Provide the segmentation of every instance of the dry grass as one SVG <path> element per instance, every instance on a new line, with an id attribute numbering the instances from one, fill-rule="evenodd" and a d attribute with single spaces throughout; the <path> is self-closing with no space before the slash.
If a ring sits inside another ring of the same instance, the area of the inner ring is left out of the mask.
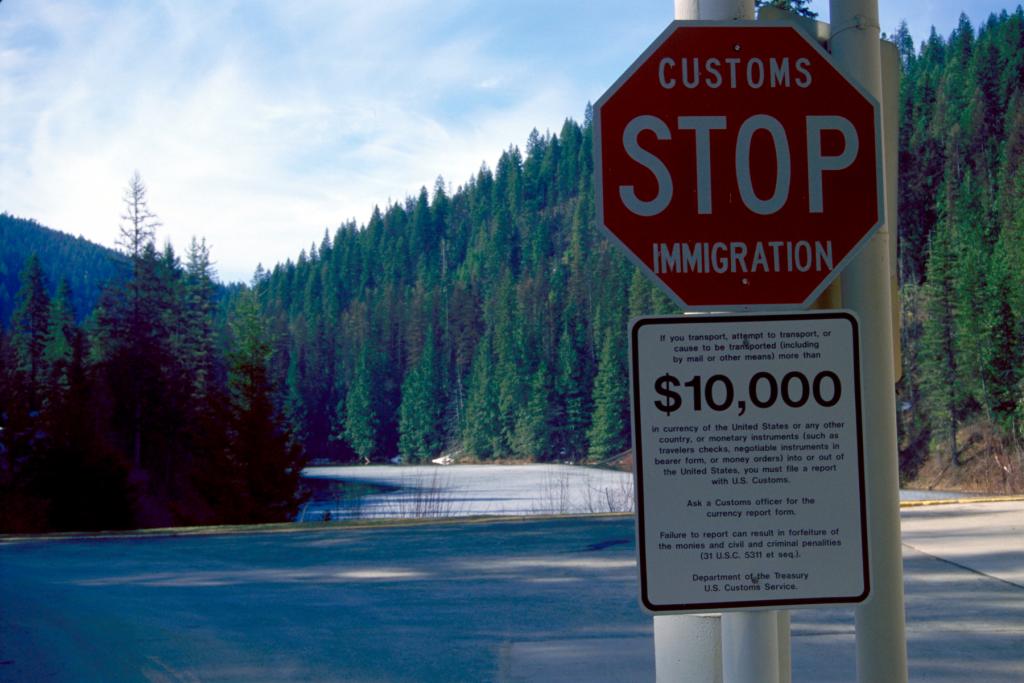
<path id="1" fill-rule="evenodd" d="M 623 478 L 614 483 L 603 485 L 592 483 L 589 479 L 581 490 L 571 479 L 578 474 L 570 470 L 563 470 L 546 478 L 544 485 L 531 509 L 533 514 L 592 514 L 634 512 L 634 489 L 632 480 Z M 574 489 L 578 494 L 573 496 Z"/>
<path id="2" fill-rule="evenodd" d="M 906 487 L 912 489 L 957 491 L 998 495 L 1024 494 L 1024 448 L 1011 438 L 1001 436 L 988 423 L 974 423 L 961 429 L 958 436 L 961 466 L 953 466 L 944 448 L 934 449 L 913 479 L 906 483 Z"/>

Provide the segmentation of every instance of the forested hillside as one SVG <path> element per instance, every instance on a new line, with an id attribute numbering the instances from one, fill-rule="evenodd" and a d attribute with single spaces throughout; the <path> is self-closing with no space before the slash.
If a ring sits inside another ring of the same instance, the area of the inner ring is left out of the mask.
<path id="1" fill-rule="evenodd" d="M 44 227 L 33 221 L 16 218 L 6 213 L 0 213 L 0 327 L 8 327 L 14 310 L 16 294 L 19 288 L 19 277 L 29 256 L 34 252 L 47 267 L 52 296 L 63 279 L 67 280 L 74 295 L 72 303 L 77 319 L 81 320 L 96 306 L 103 288 L 107 284 L 125 279 L 129 272 L 128 260 L 121 254 L 90 242 L 80 237 L 76 238 L 64 233 Z"/>
<path id="2" fill-rule="evenodd" d="M 590 121 L 581 125 L 568 120 L 557 135 L 531 133 L 524 155 L 514 148 L 503 153 L 494 170 L 485 168 L 451 195 L 440 179 L 430 194 L 424 188 L 417 197 L 375 211 L 365 228 L 347 224 L 297 258 L 257 277 L 256 288 L 275 335 L 272 375 L 283 392 L 283 409 L 312 455 L 348 459 L 383 459 L 398 455 L 407 463 L 435 457 L 444 450 L 461 451 L 477 457 L 575 460 L 604 457 L 628 447 L 625 325 L 630 315 L 672 308 L 594 227 Z"/>
<path id="3" fill-rule="evenodd" d="M 399 454 L 406 462 L 431 457 L 448 448 L 484 458 L 580 459 L 605 457 L 627 446 L 624 324 L 630 315 L 673 310 L 594 228 L 589 119 L 581 126 L 569 121 L 557 135 L 533 133 L 523 156 L 514 148 L 450 196 L 443 185 L 375 213 L 363 230 L 349 224 L 257 281 L 261 301 L 276 331 L 277 352 L 271 366 L 290 422 L 316 456 L 381 458 Z M 933 446 L 954 454 L 961 425 L 986 420 L 1011 448 L 1021 420 L 1021 321 L 1024 316 L 1021 155 L 1024 151 L 1024 22 L 1019 10 L 992 17 L 976 30 L 964 15 L 948 41 L 933 33 L 917 47 L 904 27 L 894 36 L 904 60 L 901 96 L 900 267 L 904 313 L 905 378 L 902 384 L 905 467 L 909 475 Z"/>
<path id="4" fill-rule="evenodd" d="M 895 37 L 905 62 L 901 101 L 900 202 L 900 258 L 905 376 L 899 391 L 906 402 L 901 422 L 904 429 L 903 473 L 910 476 L 932 449 L 945 464 L 958 468 L 968 447 L 985 435 L 989 443 L 985 452 L 1005 479 L 1022 483 L 1021 425 L 1024 420 L 1024 325 L 1024 37 L 1024 17 L 1019 6 L 1015 13 L 993 16 L 976 31 L 964 15 L 947 41 L 932 33 L 917 51 L 904 29 Z"/>
<path id="5" fill-rule="evenodd" d="M 581 124 L 568 120 L 556 134 L 533 131 L 523 152 L 513 147 L 456 189 L 439 180 L 431 190 L 374 210 L 366 225 L 347 224 L 269 272 L 258 270 L 251 284 L 219 294 L 208 247 L 194 239 L 184 256 L 154 247 L 156 219 L 139 176 L 129 182 L 114 274 L 84 322 L 75 308 L 98 283 L 63 277 L 75 271 L 102 272 L 78 261 L 95 257 L 86 247 L 55 255 L 73 238 L 53 238 L 37 226 L 3 215 L 3 268 L 12 253 L 22 262 L 16 288 L 1 270 L 12 322 L 0 335 L 0 528 L 25 530 L 288 519 L 299 507 L 298 473 L 306 460 L 420 462 L 448 452 L 470 459 L 598 462 L 629 448 L 626 324 L 630 316 L 674 312 L 674 308 L 595 226 L 590 111 Z M 900 384 L 901 472 L 908 478 L 930 462 L 955 471 L 964 463 L 992 462 L 1005 490 L 1022 485 L 1024 383 L 1024 12 L 1020 8 L 973 28 L 965 16 L 948 40 L 933 34 L 917 48 L 904 27 L 894 37 L 902 55 L 899 224 L 904 378 Z M 40 233 L 26 242 L 7 241 L 12 227 Z"/>
<path id="6" fill-rule="evenodd" d="M 298 482 L 302 461 L 301 447 L 291 437 L 273 405 L 274 392 L 267 376 L 268 332 L 252 291 L 235 296 L 230 321 L 223 314 L 206 241 L 193 239 L 182 261 L 170 246 L 158 252 L 155 245 L 156 214 L 150 210 L 141 178 L 137 175 L 128 183 L 118 241 L 126 274 L 107 283 L 100 300 L 85 322 L 79 325 L 73 311 L 74 292 L 67 278 L 54 290 L 38 253 L 30 253 L 21 271 L 10 331 L 0 335 L 0 530 L 101 529 L 213 522 L 285 521 L 293 517 L 300 502 Z"/>

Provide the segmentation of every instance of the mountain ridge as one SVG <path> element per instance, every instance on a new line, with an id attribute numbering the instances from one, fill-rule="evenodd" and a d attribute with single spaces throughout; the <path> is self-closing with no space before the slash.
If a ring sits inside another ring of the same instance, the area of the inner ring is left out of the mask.
<path id="1" fill-rule="evenodd" d="M 103 287 L 110 283 L 126 280 L 130 273 L 130 262 L 123 254 L 88 240 L 41 224 L 33 219 L 22 218 L 3 212 L 0 216 L 0 326 L 9 328 L 20 283 L 20 275 L 31 253 L 37 254 L 46 276 L 48 292 L 52 298 L 62 279 L 67 279 L 71 287 L 73 304 L 77 321 L 83 321 L 98 303 Z"/>

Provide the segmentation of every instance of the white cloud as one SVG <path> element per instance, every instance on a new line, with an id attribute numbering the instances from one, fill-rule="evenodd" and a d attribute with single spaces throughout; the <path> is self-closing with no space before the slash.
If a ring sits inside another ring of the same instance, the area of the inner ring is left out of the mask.
<path id="1" fill-rule="evenodd" d="M 303 3 L 164 0 L 160 2 L 62 2 L 38 0 L 0 5 L 0 98 L 4 103 L 4 125 L 0 127 L 0 209 L 109 245 L 116 239 L 121 194 L 132 172 L 138 168 L 148 186 L 151 207 L 165 223 L 158 236 L 183 250 L 193 234 L 207 237 L 224 279 L 247 280 L 258 261 L 269 267 L 288 258 L 346 220 L 367 221 L 373 206 L 414 194 L 441 174 L 454 187 L 465 183 L 485 162 L 492 166 L 510 144 L 524 145 L 530 129 L 558 131 L 567 115 L 581 118 L 586 101 L 596 99 L 671 18 L 668 0 L 641 0 L 626 10 L 617 2 L 546 3 L 538 0 L 506 5 L 470 1 L 389 0 L 385 2 L 318 0 Z"/>
<path id="2" fill-rule="evenodd" d="M 192 235 L 207 236 L 225 279 L 247 279 L 258 261 L 268 266 L 287 258 L 348 219 L 366 222 L 373 205 L 403 198 L 442 175 L 455 186 L 465 183 L 484 161 L 492 165 L 509 143 L 523 144 L 531 127 L 558 128 L 566 115 L 582 110 L 583 95 L 523 67 L 519 57 L 494 53 L 488 31 L 462 29 L 461 6 L 412 1 L 400 3 L 213 4 L 174 2 L 95 8 L 39 2 L 23 8 L 0 32 L 6 45 L 24 43 L 0 71 L 0 92 L 13 91 L 16 126 L 0 137 L 0 150 L 15 161 L 0 168 L 0 208 L 109 245 L 116 238 L 121 193 L 131 173 L 138 168 L 148 186 L 150 204 L 164 224 L 157 236 L 183 250 Z"/>

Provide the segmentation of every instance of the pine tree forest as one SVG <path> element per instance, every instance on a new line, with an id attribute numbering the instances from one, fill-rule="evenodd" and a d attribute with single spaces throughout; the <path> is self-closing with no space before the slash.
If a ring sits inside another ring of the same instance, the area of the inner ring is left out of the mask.
<path id="1" fill-rule="evenodd" d="M 111 281 L 88 316 L 75 311 L 70 281 L 50 282 L 54 267 L 26 253 L 8 327 L 0 338 L 0 528 L 15 531 L 288 520 L 301 504 L 299 473 L 306 462 L 426 462 L 443 454 L 476 462 L 543 461 L 602 463 L 630 448 L 626 326 L 632 316 L 678 311 L 595 227 L 590 109 L 581 124 L 568 119 L 557 133 L 532 131 L 524 150 L 512 147 L 456 189 L 442 180 L 403 201 L 375 208 L 365 225 L 345 223 L 286 262 L 256 272 L 250 284 L 226 287 L 217 282 L 210 248 L 198 237 L 180 257 L 170 245 L 158 249 L 159 216 L 138 173 L 127 182 L 120 219 L 111 222 L 129 273 Z M 903 25 L 893 37 L 902 55 L 899 218 L 903 377 L 898 387 L 902 474 L 909 480 L 930 460 L 955 469 L 976 455 L 981 437 L 996 445 L 984 452 L 1008 473 L 1021 471 L 1024 391 L 1024 13 L 1019 8 L 973 28 L 965 16 L 947 40 L 933 33 L 917 46 Z"/>
<path id="2" fill-rule="evenodd" d="M 1021 486 L 1022 428 L 1024 413 L 1024 184 L 1024 18 L 1019 7 L 1013 14 L 1002 12 L 975 29 L 964 15 L 947 41 L 933 33 L 916 48 L 904 26 L 893 37 L 902 55 L 899 206 L 899 266 L 901 285 L 904 378 L 900 384 L 901 475 L 911 478 L 931 455 L 940 469 L 959 468 L 978 453 L 1003 477 L 1005 486 Z"/>

